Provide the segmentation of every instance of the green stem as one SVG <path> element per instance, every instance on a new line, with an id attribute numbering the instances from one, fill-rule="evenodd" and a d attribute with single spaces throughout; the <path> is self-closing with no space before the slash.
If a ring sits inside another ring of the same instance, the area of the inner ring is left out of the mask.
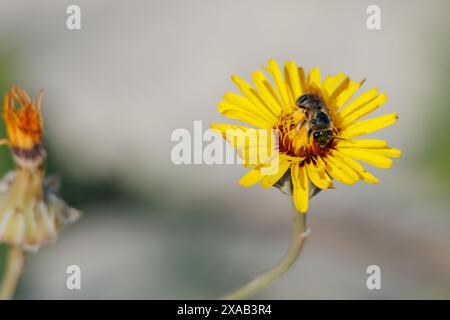
<path id="1" fill-rule="evenodd" d="M 9 300 L 13 298 L 16 290 L 17 284 L 19 280 L 23 270 L 25 260 L 23 250 L 16 246 L 12 246 L 9 251 L 6 266 L 4 273 L 3 280 L 0 289 L 0 300 Z"/>
<path id="2" fill-rule="evenodd" d="M 307 229 L 306 218 L 306 214 L 302 214 L 295 211 L 293 214 L 292 225 L 293 229 L 292 236 L 292 240 L 286 256 L 272 269 L 261 274 L 237 290 L 222 297 L 222 299 L 231 300 L 244 299 L 253 296 L 268 287 L 287 272 L 295 262 L 299 256 L 304 243 L 308 236 L 309 232 Z"/>

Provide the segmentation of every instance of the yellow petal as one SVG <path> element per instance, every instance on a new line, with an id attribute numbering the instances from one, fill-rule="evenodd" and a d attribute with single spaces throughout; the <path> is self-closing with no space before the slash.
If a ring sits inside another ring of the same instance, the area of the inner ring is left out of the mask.
<path id="1" fill-rule="evenodd" d="M 370 151 L 368 151 L 372 149 L 359 149 L 343 148 L 338 151 L 354 159 L 362 161 L 379 168 L 390 168 L 392 165 L 392 160 L 388 158 Z"/>
<path id="2" fill-rule="evenodd" d="M 346 106 L 339 112 L 340 117 L 343 118 L 345 117 L 357 109 L 361 106 L 367 104 L 378 96 L 378 90 L 376 89 L 370 89 L 362 94 L 356 98 Z"/>
<path id="3" fill-rule="evenodd" d="M 293 196 L 294 204 L 297 210 L 301 213 L 306 213 L 308 209 L 309 193 L 308 182 L 307 175 L 305 170 L 305 166 L 301 166 L 297 165 L 293 165 L 292 170 L 293 192 Z"/>
<path id="4" fill-rule="evenodd" d="M 253 113 L 260 113 L 264 114 L 272 125 L 272 126 L 276 124 L 278 120 L 278 114 L 274 113 L 269 106 L 267 106 L 253 87 L 244 80 L 237 75 L 233 75 L 232 78 L 233 81 L 238 87 L 243 94 L 251 103 L 254 107 L 252 110 Z"/>
<path id="5" fill-rule="evenodd" d="M 301 67 L 299 67 L 298 70 L 299 77 L 301 86 L 302 86 L 303 90 L 303 94 L 306 93 L 306 87 L 307 85 L 305 73 L 304 69 Z"/>
<path id="6" fill-rule="evenodd" d="M 321 157 L 318 157 L 315 159 L 317 164 L 317 169 L 322 179 L 324 179 L 328 181 L 328 188 L 334 188 L 333 182 L 332 181 L 332 177 L 327 173 L 326 169 L 326 165 L 324 161 L 323 161 Z"/>
<path id="7" fill-rule="evenodd" d="M 235 106 L 237 110 L 245 111 L 246 112 L 252 114 L 257 117 L 265 120 L 269 123 L 272 123 L 274 120 L 274 114 L 264 108 L 260 108 L 252 102 L 246 97 L 237 94 L 232 92 L 228 92 L 224 94 L 224 99 L 226 103 L 230 104 Z M 251 87 L 244 90 L 253 96 L 254 94 L 247 91 L 252 89 Z"/>
<path id="8" fill-rule="evenodd" d="M 357 174 L 360 174 L 362 180 L 368 183 L 375 184 L 379 182 L 378 178 L 371 173 L 367 171 L 363 171 L 363 172 Z"/>
<path id="9" fill-rule="evenodd" d="M 334 150 L 333 155 L 339 158 L 356 172 L 362 180 L 367 182 L 370 183 L 377 183 L 379 182 L 377 178 L 369 172 L 365 170 L 363 166 L 361 164 L 347 156 L 338 151 Z"/>
<path id="10" fill-rule="evenodd" d="M 263 72 L 258 71 L 253 73 L 252 74 L 252 80 L 256 87 L 258 92 L 262 99 L 270 109 L 272 113 L 278 117 L 282 111 L 282 106 L 279 101 L 275 92 L 272 87 L 270 83 L 265 76 Z"/>
<path id="11" fill-rule="evenodd" d="M 255 107 L 247 98 L 233 92 L 226 92 L 224 96 L 224 100 L 232 104 L 239 106 L 243 109 L 245 109 L 252 112 L 257 109 L 255 109 Z"/>
<path id="12" fill-rule="evenodd" d="M 352 179 L 351 179 L 349 175 L 348 175 L 344 172 L 332 162 L 330 161 L 325 161 L 326 170 L 329 175 L 334 179 L 342 183 L 347 184 L 352 184 L 356 181 Z"/>
<path id="13" fill-rule="evenodd" d="M 375 139 L 363 139 L 359 140 L 338 140 L 337 143 L 337 147 L 342 148 L 381 148 L 387 146 L 387 142 L 383 140 Z"/>
<path id="14" fill-rule="evenodd" d="M 321 189 L 326 189 L 332 186 L 330 185 L 331 180 L 326 178 L 327 177 L 325 171 L 324 173 L 324 169 L 314 165 L 313 163 L 310 163 L 305 165 L 307 174 L 312 183 L 318 188 Z"/>
<path id="15" fill-rule="evenodd" d="M 308 85 L 318 89 L 322 88 L 321 87 L 321 80 L 320 71 L 318 67 L 314 67 L 310 72 L 308 80 Z"/>
<path id="16" fill-rule="evenodd" d="M 241 178 L 239 181 L 239 184 L 245 187 L 248 187 L 253 185 L 259 182 L 263 177 L 261 173 L 260 166 L 256 167 L 251 170 L 243 176 Z"/>
<path id="17" fill-rule="evenodd" d="M 288 85 L 293 95 L 294 101 L 296 101 L 301 95 L 305 94 L 305 90 L 304 83 L 302 83 L 300 77 L 298 69 L 294 61 L 290 61 L 285 63 L 285 78 Z"/>
<path id="18" fill-rule="evenodd" d="M 292 97 L 290 97 L 286 84 L 283 78 L 279 67 L 277 62 L 273 59 L 271 59 L 268 63 L 268 71 L 272 76 L 274 80 L 275 84 L 285 108 L 290 108 L 293 104 L 294 102 Z"/>
<path id="19" fill-rule="evenodd" d="M 210 126 L 212 130 L 216 132 L 221 134 L 223 138 L 229 142 L 231 146 L 235 148 L 240 149 L 258 148 L 258 134 L 260 129 L 251 128 L 243 126 L 234 125 L 226 124 L 211 124 Z"/>
<path id="20" fill-rule="evenodd" d="M 255 113 L 252 113 L 248 111 L 243 110 L 236 106 L 223 101 L 219 103 L 218 110 L 220 113 L 232 119 L 238 120 L 252 125 L 261 128 L 270 128 L 274 125 L 262 116 Z"/>
<path id="21" fill-rule="evenodd" d="M 340 73 L 335 76 L 327 76 L 325 80 L 324 79 L 323 87 L 325 91 L 327 97 L 331 97 L 335 94 L 337 97 L 336 91 L 346 78 L 345 74 L 344 73 Z"/>
<path id="22" fill-rule="evenodd" d="M 267 188 L 271 187 L 272 186 L 278 181 L 279 181 L 289 168 L 291 166 L 291 162 L 289 161 L 283 160 L 285 161 L 280 160 L 279 167 L 276 173 L 272 175 L 265 176 L 262 180 L 261 183 L 262 187 Z"/>
<path id="23" fill-rule="evenodd" d="M 350 80 L 348 86 L 336 97 L 336 101 L 335 106 L 336 104 L 336 109 L 338 109 L 345 105 L 352 97 L 354 94 L 360 87 L 364 82 L 364 80 L 357 82 Z"/>
<path id="24" fill-rule="evenodd" d="M 231 109 L 221 108 L 224 106 L 220 106 L 219 110 L 223 115 L 231 119 L 235 119 L 236 120 L 241 121 L 259 128 L 270 128 L 271 126 L 268 122 L 259 118 L 257 118 L 251 114 Z"/>
<path id="25" fill-rule="evenodd" d="M 396 113 L 392 113 L 374 118 L 361 121 L 354 124 L 345 129 L 342 134 L 342 137 L 347 138 L 351 138 L 359 136 L 368 134 L 373 132 L 384 128 L 393 124 L 397 121 L 398 117 Z"/>
<path id="26" fill-rule="evenodd" d="M 269 142 L 261 138 L 265 132 L 264 129 L 258 129 L 241 126 L 225 124 L 211 124 L 211 128 L 222 135 L 225 140 L 229 142 L 232 147 L 236 148 L 239 156 L 243 159 L 246 165 L 252 164 L 254 165 L 258 163 L 258 159 L 263 154 L 268 155 L 267 151 L 271 148 L 270 142 Z M 271 133 L 267 133 L 268 136 Z M 270 145 L 265 145 L 267 143 Z"/>
<path id="27" fill-rule="evenodd" d="M 339 109 L 348 102 L 356 91 L 361 86 L 364 81 L 358 82 L 352 81 L 346 76 L 334 91 L 330 97 L 328 97 L 327 102 L 328 107 L 332 114 L 335 114 L 337 111 Z M 339 116 L 335 115 L 335 121 L 339 120 Z"/>
<path id="28" fill-rule="evenodd" d="M 272 138 L 270 135 L 270 132 L 264 131 L 266 129 L 262 129 L 256 130 L 256 129 L 252 131 L 250 130 L 246 132 L 238 131 L 235 135 L 235 137 L 231 136 L 226 140 L 232 139 L 235 141 L 231 144 L 235 146 L 240 157 L 243 158 L 246 164 L 250 164 L 271 163 L 273 157 L 278 157 L 278 150 L 271 144 L 273 143 Z"/>
<path id="29" fill-rule="evenodd" d="M 401 156 L 402 152 L 401 150 L 389 147 L 384 147 L 386 148 L 377 148 L 369 149 L 369 151 L 386 157 L 398 158 Z"/>
<path id="30" fill-rule="evenodd" d="M 359 177 L 357 173 L 349 166 L 339 158 L 337 158 L 332 155 L 328 155 L 326 159 L 326 161 L 337 167 L 347 176 L 354 182 L 358 181 Z"/>
<path id="31" fill-rule="evenodd" d="M 360 107 L 356 110 L 348 115 L 342 118 L 340 122 L 340 128 L 345 128 L 347 127 L 354 122 L 372 112 L 378 108 L 380 106 L 387 100 L 387 96 L 384 94 L 380 94 L 374 99 L 368 103 Z"/>
<path id="32" fill-rule="evenodd" d="M 252 167 L 260 164 L 258 156 L 259 151 L 257 147 L 249 147 L 245 146 L 243 147 L 236 147 L 236 151 L 238 155 L 243 161 L 243 165 L 247 167 Z"/>

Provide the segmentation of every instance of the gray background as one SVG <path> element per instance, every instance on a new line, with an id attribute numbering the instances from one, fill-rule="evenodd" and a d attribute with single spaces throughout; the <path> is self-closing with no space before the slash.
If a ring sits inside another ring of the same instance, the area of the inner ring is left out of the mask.
<path id="1" fill-rule="evenodd" d="M 247 170 L 239 165 L 216 166 L 174 166 L 170 160 L 170 133 L 177 128 L 193 129 L 193 120 L 203 120 L 204 124 L 232 122 L 217 112 L 216 107 L 225 91 L 236 91 L 229 77 L 235 73 L 247 78 L 270 58 L 294 61 L 308 69 L 319 65 L 323 75 L 344 72 L 356 80 L 367 78 L 363 89 L 374 87 L 388 94 L 389 100 L 376 114 L 399 112 L 399 123 L 373 136 L 388 139 L 391 145 L 405 151 L 391 170 L 370 170 L 381 179 L 379 185 L 338 186 L 336 190 L 323 192 L 311 202 L 309 217 L 312 233 L 300 260 L 287 276 L 257 297 L 278 299 L 331 298 L 450 298 L 450 221 L 448 193 L 449 165 L 436 163 L 434 159 L 446 159 L 448 125 L 440 120 L 448 114 L 448 3 L 444 1 L 172 1 L 4 1 L 0 3 L 0 56 L 3 60 L 2 93 L 14 82 L 35 95 L 41 87 L 47 91 L 43 101 L 47 144 L 51 157 L 50 170 L 63 173 L 63 197 L 84 212 L 83 219 L 63 232 L 59 241 L 28 257 L 25 275 L 19 289 L 19 298 L 215 298 L 241 284 L 278 261 L 285 252 L 290 238 L 291 200 L 276 190 L 264 190 L 259 186 L 243 189 L 236 182 Z M 82 268 L 82 291 L 70 291 L 65 288 L 65 267 L 75 263 Z M 66 7 L 77 3 L 82 9 L 82 30 L 69 32 L 65 27 Z M 382 30 L 372 32 L 366 28 L 366 7 L 375 3 L 381 7 Z M 372 264 L 380 265 L 382 272 L 382 291 L 366 289 L 366 267 Z"/>

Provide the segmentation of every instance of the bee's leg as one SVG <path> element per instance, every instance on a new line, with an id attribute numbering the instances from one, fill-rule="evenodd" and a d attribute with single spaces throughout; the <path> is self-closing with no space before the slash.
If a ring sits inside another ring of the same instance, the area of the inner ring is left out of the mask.
<path id="1" fill-rule="evenodd" d="M 297 124 L 296 129 L 298 131 L 300 131 L 301 127 L 306 123 L 306 120 L 303 120 L 301 121 Z"/>
<path id="2" fill-rule="evenodd" d="M 293 116 L 294 120 L 304 118 L 304 114 L 306 113 L 306 109 L 302 108 L 298 108 L 293 114 Z"/>
<path id="3" fill-rule="evenodd" d="M 307 136 L 309 139 L 312 133 L 312 129 L 309 129 L 307 133 Z"/>

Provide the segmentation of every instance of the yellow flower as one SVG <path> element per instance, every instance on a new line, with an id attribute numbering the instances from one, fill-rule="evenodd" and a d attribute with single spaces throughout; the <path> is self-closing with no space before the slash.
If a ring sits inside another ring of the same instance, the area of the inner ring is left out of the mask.
<path id="1" fill-rule="evenodd" d="M 279 163 L 276 172 L 267 173 L 263 170 L 268 166 L 267 160 L 249 161 L 249 147 L 246 139 L 236 139 L 236 134 L 230 136 L 227 132 L 232 130 L 240 132 L 244 135 L 255 130 L 254 128 L 225 124 L 211 124 L 212 128 L 218 130 L 235 147 L 247 166 L 253 169 L 240 179 L 240 185 L 249 186 L 259 182 L 266 188 L 273 186 L 283 177 L 290 176 L 292 183 L 292 193 L 295 206 L 300 213 L 307 213 L 308 203 L 312 187 L 319 189 L 333 188 L 333 179 L 345 184 L 352 184 L 360 180 L 370 183 L 377 183 L 378 179 L 366 170 L 358 160 L 379 168 L 388 168 L 392 166 L 392 159 L 401 156 L 401 151 L 388 146 L 386 141 L 375 139 L 354 139 L 392 125 L 398 119 L 397 114 L 393 113 L 369 119 L 360 120 L 387 101 L 387 96 L 376 89 L 370 89 L 351 101 L 352 97 L 364 81 L 354 82 L 342 73 L 332 76 L 328 76 L 322 81 L 319 69 L 315 66 L 306 78 L 303 68 L 298 68 L 294 62 L 286 62 L 284 66 L 284 78 L 276 61 L 271 59 L 265 69 L 273 77 L 274 87 L 261 70 L 252 73 L 253 86 L 238 76 L 232 76 L 233 81 L 241 91 L 242 96 L 228 91 L 224 96 L 224 100 L 219 103 L 218 111 L 227 117 L 247 123 L 254 127 L 278 132 Z M 305 95 L 316 97 L 325 104 L 325 110 L 331 126 L 329 139 L 320 140 L 321 130 L 315 133 L 310 110 L 299 105 L 298 99 Z M 258 150 L 263 146 L 259 143 Z"/>

